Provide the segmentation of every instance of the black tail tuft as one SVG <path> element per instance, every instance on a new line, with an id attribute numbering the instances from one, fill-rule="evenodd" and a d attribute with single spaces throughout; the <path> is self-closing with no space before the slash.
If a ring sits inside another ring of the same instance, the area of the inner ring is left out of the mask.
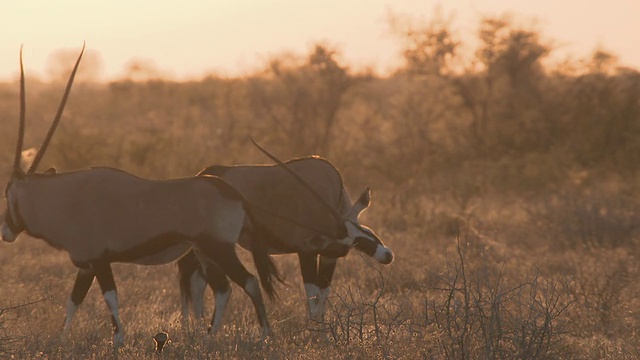
<path id="1" fill-rule="evenodd" d="M 267 247 L 265 244 L 267 238 L 273 236 L 269 231 L 252 221 L 251 229 L 251 252 L 259 277 L 261 285 L 271 300 L 273 300 L 277 295 L 274 286 L 274 278 L 281 283 L 285 283 L 278 271 L 270 256 L 269 256 Z"/>

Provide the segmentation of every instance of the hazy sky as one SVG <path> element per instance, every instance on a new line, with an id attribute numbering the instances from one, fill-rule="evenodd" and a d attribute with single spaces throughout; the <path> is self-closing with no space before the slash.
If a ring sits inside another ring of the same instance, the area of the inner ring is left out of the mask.
<path id="1" fill-rule="evenodd" d="M 1 0 L 0 5 L 0 81 L 17 75 L 19 44 L 24 44 L 25 65 L 30 74 L 44 75 L 50 54 L 60 48 L 78 49 L 85 40 L 89 50 L 100 52 L 106 78 L 121 76 L 126 64 L 133 58 L 153 61 L 158 68 L 177 78 L 202 75 L 209 72 L 233 75 L 244 69 L 254 68 L 270 56 L 287 49 L 304 55 L 315 41 L 324 41 L 342 51 L 344 60 L 355 66 L 370 65 L 383 72 L 399 63 L 399 40 L 390 35 L 387 18 L 390 12 L 428 19 L 439 6 L 445 16 L 454 15 L 454 29 L 464 36 L 472 36 L 481 16 L 513 12 L 518 20 L 531 22 L 535 19 L 542 34 L 562 46 L 563 51 L 585 56 L 599 45 L 617 55 L 623 65 L 640 68 L 640 0 L 450 0 L 444 1 L 416 0 L 197 0 L 166 1 L 152 0 Z"/>

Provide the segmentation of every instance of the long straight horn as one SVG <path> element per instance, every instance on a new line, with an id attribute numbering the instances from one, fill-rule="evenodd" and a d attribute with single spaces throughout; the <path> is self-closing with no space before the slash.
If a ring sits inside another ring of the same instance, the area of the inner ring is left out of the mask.
<path id="1" fill-rule="evenodd" d="M 22 52 L 23 54 L 23 48 L 21 45 L 20 50 L 20 118 L 19 123 L 18 136 L 15 153 L 13 168 L 14 173 L 23 173 L 20 167 L 21 155 L 22 151 L 24 134 L 25 130 L 25 113 L 26 109 L 25 92 L 25 81 L 23 61 Z"/>
<path id="2" fill-rule="evenodd" d="M 250 137 L 251 140 L 256 147 L 262 152 L 279 165 L 291 175 L 313 195 L 323 206 L 327 208 L 337 222 L 340 227 L 344 220 L 341 214 L 338 213 L 336 209 L 329 204 L 315 189 L 296 172 L 292 169 L 286 164 L 270 153 L 259 145 Z"/>
<path id="3" fill-rule="evenodd" d="M 71 89 L 71 87 L 85 49 L 85 45 L 83 42 L 83 46 L 74 67 L 72 71 L 69 79 L 62 99 L 56 115 L 50 128 L 42 145 L 38 151 L 27 173 L 29 174 L 34 172 L 43 156 L 63 113 L 66 102 Z"/>

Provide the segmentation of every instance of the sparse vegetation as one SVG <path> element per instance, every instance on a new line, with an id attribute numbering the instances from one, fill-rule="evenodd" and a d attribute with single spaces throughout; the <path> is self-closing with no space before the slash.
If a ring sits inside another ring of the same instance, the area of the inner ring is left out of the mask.
<path id="1" fill-rule="evenodd" d="M 192 175 L 207 165 L 267 161 L 248 142 L 251 135 L 283 159 L 315 153 L 328 157 L 342 172 L 348 189 L 373 188 L 373 206 L 363 216 L 395 252 L 396 262 L 383 268 L 354 253 L 339 262 L 325 323 L 308 323 L 296 257 L 277 257 L 277 263 L 288 283 L 279 287 L 280 299 L 267 305 L 275 336 L 260 343 L 251 303 L 236 290 L 226 314 L 224 329 L 211 337 L 202 326 L 186 327 L 179 323 L 179 298 L 174 266 L 115 265 L 127 345 L 113 355 L 107 311 L 96 285 L 78 312 L 69 339 L 59 339 L 65 304 L 76 271 L 66 255 L 26 237 L 0 250 L 0 355 L 21 358 L 155 358 L 152 335 L 165 330 L 171 338 L 163 353 L 167 359 L 249 358 L 566 359 L 639 358 L 639 248 L 640 72 L 617 66 L 615 56 L 599 48 L 591 58 L 555 66 L 544 63 L 554 49 L 536 30 L 516 27 L 508 17 L 483 20 L 478 32 L 478 45 L 470 59 L 462 55 L 463 44 L 442 20 L 426 26 L 394 29 L 405 45 L 406 65 L 385 78 L 371 73 L 353 73 L 330 45 L 318 44 L 305 57 L 276 57 L 259 72 L 243 78 L 211 78 L 180 83 L 144 76 L 102 84 L 81 81 L 74 89 L 64 118 L 43 162 L 64 171 L 95 165 L 118 166 L 141 176 L 162 178 Z M 28 78 L 26 148 L 38 144 L 55 110 L 61 85 Z M 7 179 L 13 152 L 18 111 L 18 86 L 0 83 L 0 181 Z M 212 296 L 207 294 L 208 316 L 212 309 Z"/>

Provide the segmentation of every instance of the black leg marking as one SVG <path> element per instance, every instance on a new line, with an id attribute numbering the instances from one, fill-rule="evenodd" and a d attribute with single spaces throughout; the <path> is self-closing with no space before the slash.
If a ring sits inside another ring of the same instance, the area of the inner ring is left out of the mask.
<path id="1" fill-rule="evenodd" d="M 333 275 L 335 270 L 337 259 L 330 257 L 320 256 L 320 260 L 318 270 L 317 284 L 318 290 L 318 297 L 314 316 L 314 320 L 324 322 L 324 320 L 326 309 L 326 304 L 331 291 L 330 287 Z"/>
<path id="2" fill-rule="evenodd" d="M 92 266 L 104 297 L 105 301 L 110 312 L 114 330 L 114 347 L 118 348 L 123 345 L 124 339 L 124 334 L 122 322 L 120 320 L 118 312 L 118 303 L 117 294 L 114 277 L 109 263 L 102 261 L 92 262 Z"/>
<path id="3" fill-rule="evenodd" d="M 76 278 L 71 295 L 71 299 L 75 305 L 79 305 L 83 302 L 93 282 L 95 275 L 94 271 L 90 269 L 80 269 L 77 274 Z"/>
<path id="4" fill-rule="evenodd" d="M 324 309 L 321 302 L 321 293 L 318 284 L 318 254 L 314 253 L 304 253 L 306 254 L 298 253 L 306 295 L 308 308 L 308 315 L 310 320 L 318 322 L 323 322 Z"/>
<path id="5" fill-rule="evenodd" d="M 186 292 L 188 295 L 190 286 L 189 284 L 192 274 L 197 271 L 200 266 L 200 264 L 193 250 L 191 250 L 181 258 L 177 262 L 179 274 L 180 290 Z"/>
<path id="6" fill-rule="evenodd" d="M 195 284 L 194 280 L 199 278 L 193 275 L 201 274 L 204 279 L 203 271 L 196 255 L 192 249 L 180 259 L 177 261 L 178 269 L 179 285 L 180 289 L 182 313 L 183 321 L 188 321 L 189 315 L 189 305 L 193 304 L 195 314 L 197 318 L 203 316 L 203 301 L 204 289 L 200 288 L 200 284 Z M 200 296 L 200 298 L 194 298 L 194 296 Z"/>
<path id="7" fill-rule="evenodd" d="M 103 294 L 107 292 L 112 290 L 116 290 L 115 282 L 110 264 L 107 262 L 92 262 L 92 268 L 98 281 L 100 287 Z"/>
<path id="8" fill-rule="evenodd" d="M 76 312 L 81 303 L 83 302 L 92 284 L 95 274 L 93 270 L 89 268 L 90 269 L 80 269 L 77 274 L 71 294 L 67 302 L 66 312 L 62 335 L 66 336 L 70 329 L 71 323 Z"/>
<path id="9" fill-rule="evenodd" d="M 316 284 L 317 282 L 318 267 L 317 254 L 302 253 L 298 253 L 299 260 L 303 282 L 303 283 L 308 284 Z"/>
<path id="10" fill-rule="evenodd" d="M 337 259 L 328 257 L 320 256 L 320 261 L 318 269 L 317 284 L 320 289 L 324 289 L 330 286 L 337 262 Z"/>

